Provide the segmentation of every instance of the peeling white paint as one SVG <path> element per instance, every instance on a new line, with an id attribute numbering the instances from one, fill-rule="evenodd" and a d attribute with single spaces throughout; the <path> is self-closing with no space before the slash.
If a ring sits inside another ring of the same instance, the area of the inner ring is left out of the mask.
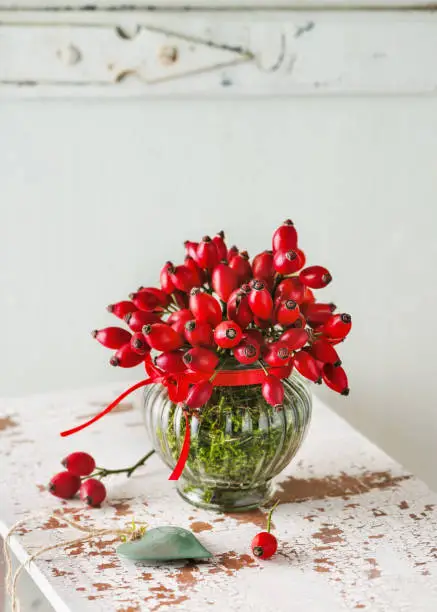
<path id="1" fill-rule="evenodd" d="M 117 527 L 133 517 L 147 521 L 151 527 L 173 523 L 193 530 L 215 556 L 211 563 L 156 566 L 133 565 L 117 559 L 113 538 L 106 536 L 103 543 L 72 547 L 66 552 L 50 552 L 32 565 L 31 574 L 55 609 L 121 611 L 188 609 L 193 611 L 237 609 L 289 612 L 291 584 L 294 610 L 331 611 L 361 609 L 379 612 L 432 612 L 437 606 L 437 546 L 435 542 L 437 495 L 315 399 L 311 431 L 296 461 L 279 477 L 278 495 L 282 502 L 273 515 L 274 529 L 280 543 L 278 554 L 269 562 L 256 561 L 249 553 L 250 540 L 264 525 L 265 516 L 260 512 L 237 515 L 221 515 L 192 507 L 179 499 L 167 470 L 155 456 L 133 478 L 114 477 L 108 482 L 109 499 L 100 510 L 88 510 L 78 500 L 63 504 L 40 489 L 60 467 L 59 460 L 69 452 L 79 449 L 94 453 L 99 464 L 113 468 L 131 464 L 149 448 L 138 411 L 126 403 L 123 410 L 107 417 L 98 425 L 68 439 L 59 438 L 58 431 L 81 420 L 112 399 L 121 389 L 119 385 L 92 391 L 42 396 L 0 402 L 0 459 L 2 467 L 0 529 L 2 536 L 18 518 L 42 512 L 48 516 L 56 507 L 68 512 L 67 516 L 90 526 Z M 13 549 L 22 561 L 34 549 L 76 536 L 76 531 L 39 519 L 31 519 L 23 533 L 12 538 Z M 271 600 L 272 591 L 282 595 Z"/>
<path id="2" fill-rule="evenodd" d="M 257 13 L 217 13 L 131 12 L 127 13 L 82 11 L 44 13 L 7 11 L 0 14 L 0 95 L 62 95 L 125 96 L 201 95 L 224 96 L 240 95 L 272 96 L 365 94 L 370 95 L 434 94 L 437 90 L 437 75 L 430 68 L 430 58 L 437 57 L 437 15 L 431 12 L 323 12 L 297 11 Z M 172 49 L 172 61 L 163 61 L 164 49 Z"/>

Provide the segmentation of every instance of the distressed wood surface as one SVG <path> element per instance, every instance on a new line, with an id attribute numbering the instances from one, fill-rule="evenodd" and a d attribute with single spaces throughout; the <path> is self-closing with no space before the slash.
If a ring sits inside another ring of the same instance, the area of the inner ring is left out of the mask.
<path id="1" fill-rule="evenodd" d="M 379 9 L 402 7 L 407 8 L 418 8 L 423 7 L 428 10 L 436 5 L 424 0 L 93 0 L 0 0 L 0 8 L 19 10 L 36 10 L 45 11 L 50 9 L 94 11 L 110 10 L 116 12 L 127 10 L 173 10 L 177 9 L 189 12 L 193 10 L 209 10 L 213 11 L 230 10 L 270 10 L 276 8 L 302 10 L 313 7 L 337 10 L 352 10 L 363 7 L 369 7 Z"/>
<path id="2" fill-rule="evenodd" d="M 437 57 L 437 14 L 430 12 L 329 12 L 295 11 L 258 13 L 244 12 L 240 13 L 106 12 L 85 11 L 29 13 L 17 11 L 0 12 L 0 96 L 134 96 L 138 97 L 169 96 L 223 96 L 370 95 L 435 94 L 437 90 L 437 73 L 432 68 L 432 58 Z"/>
<path id="3" fill-rule="evenodd" d="M 151 566 L 122 561 L 114 554 L 115 538 L 108 535 L 101 541 L 47 553 L 31 566 L 31 575 L 56 610 L 95 610 L 123 612 L 180 610 L 201 611 L 205 609 L 283 611 L 333 611 L 350 610 L 434 612 L 437 606 L 437 571 L 436 512 L 437 496 L 430 490 L 316 399 L 309 435 L 297 458 L 278 479 L 279 504 L 273 520 L 281 548 L 270 562 L 253 559 L 248 548 L 253 535 L 265 526 L 265 512 L 221 515 L 192 507 L 181 500 L 168 479 L 168 469 L 155 456 L 131 479 L 115 475 L 108 480 L 109 499 L 101 509 L 86 509 L 79 501 L 61 502 L 43 490 L 50 476 L 60 469 L 59 460 L 74 449 L 92 452 L 101 466 L 115 468 L 131 465 L 150 448 L 139 413 L 133 403 L 127 401 L 103 421 L 72 438 L 60 439 L 59 431 L 95 413 L 122 389 L 122 384 L 84 392 L 43 396 L 0 402 L 0 461 L 2 476 L 0 487 L 0 534 L 4 534 L 15 521 L 35 514 L 11 541 L 14 552 L 22 562 L 37 548 L 75 537 L 78 533 L 60 521 L 47 518 L 55 508 L 87 526 L 121 527 L 133 517 L 154 526 L 175 524 L 192 530 L 215 555 L 211 562 Z"/>

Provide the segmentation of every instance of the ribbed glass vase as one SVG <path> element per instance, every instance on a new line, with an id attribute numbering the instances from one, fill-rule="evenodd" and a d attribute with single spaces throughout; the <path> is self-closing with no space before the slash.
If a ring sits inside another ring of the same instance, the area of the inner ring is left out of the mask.
<path id="1" fill-rule="evenodd" d="M 185 500 L 197 506 L 224 511 L 241 511 L 255 508 L 267 502 L 272 495 L 272 478 L 281 472 L 289 463 L 303 442 L 311 417 L 311 396 L 307 385 L 297 373 L 284 380 L 285 394 L 282 408 L 278 410 L 268 405 L 261 394 L 261 384 L 246 386 L 216 386 L 210 400 L 203 408 L 200 417 L 191 416 L 191 446 L 188 460 L 178 484 L 178 491 Z M 164 386 L 152 385 L 145 390 L 142 408 L 146 427 L 155 450 L 170 469 L 174 468 L 180 453 L 185 434 L 185 420 L 181 406 L 170 401 Z"/>

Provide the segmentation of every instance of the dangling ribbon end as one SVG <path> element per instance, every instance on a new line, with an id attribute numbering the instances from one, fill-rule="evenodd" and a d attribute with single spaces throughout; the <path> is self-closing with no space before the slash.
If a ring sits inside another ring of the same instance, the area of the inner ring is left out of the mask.
<path id="1" fill-rule="evenodd" d="M 102 411 L 86 422 L 78 426 L 60 433 L 61 437 L 66 437 L 73 434 L 78 432 L 84 429 L 103 417 L 111 411 L 127 396 L 136 390 L 155 381 L 150 378 L 148 378 L 133 385 L 120 395 L 110 404 Z"/>
<path id="2" fill-rule="evenodd" d="M 183 471 L 189 455 L 190 447 L 190 423 L 189 418 L 187 412 L 184 413 L 185 419 L 185 434 L 183 444 L 179 458 L 177 463 L 173 471 L 168 479 L 173 481 L 179 479 Z"/>

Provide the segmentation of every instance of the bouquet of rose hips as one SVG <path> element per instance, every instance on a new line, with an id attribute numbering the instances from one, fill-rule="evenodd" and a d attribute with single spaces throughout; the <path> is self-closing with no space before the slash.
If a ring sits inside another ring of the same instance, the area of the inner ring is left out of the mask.
<path id="1" fill-rule="evenodd" d="M 335 346 L 344 340 L 351 328 L 351 315 L 335 314 L 336 306 L 331 303 L 317 302 L 313 291 L 325 287 L 333 280 L 327 269 L 319 265 L 305 267 L 306 256 L 298 246 L 297 232 L 292 222 L 287 219 L 273 234 L 272 249 L 261 252 L 250 262 L 248 253 L 233 246 L 228 249 L 222 231 L 212 238 L 206 236 L 199 242 L 185 241 L 186 256 L 183 264 L 166 263 L 160 273 L 160 288 L 142 286 L 126 300 L 109 306 L 108 310 L 126 322 L 131 332 L 118 326 L 93 331 L 93 336 L 106 347 L 117 350 L 109 362 L 114 366 L 129 368 L 145 362 L 146 370 L 154 381 L 164 383 L 169 390 L 170 398 L 184 404 L 186 410 L 199 410 L 212 395 L 214 377 L 226 362 L 226 369 L 232 359 L 242 365 L 259 364 L 266 374 L 262 384 L 262 393 L 267 403 L 279 407 L 285 395 L 281 379 L 270 372 L 285 371 L 288 376 L 294 366 L 303 377 L 317 383 L 325 382 L 328 387 L 343 395 L 349 394 L 348 381 Z"/>

